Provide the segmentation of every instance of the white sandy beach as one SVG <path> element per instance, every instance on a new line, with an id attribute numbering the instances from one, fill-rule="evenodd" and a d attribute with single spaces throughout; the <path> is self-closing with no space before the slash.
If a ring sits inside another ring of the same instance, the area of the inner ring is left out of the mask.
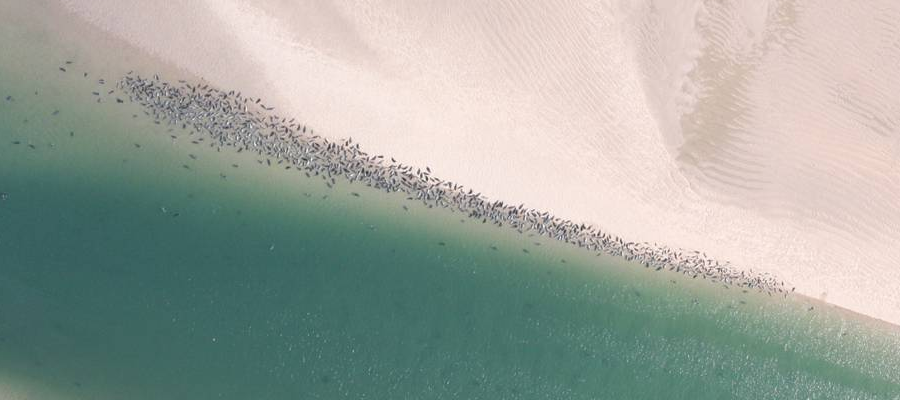
<path id="1" fill-rule="evenodd" d="M 900 325 L 900 105 L 900 5 L 894 2 L 796 1 L 571 1 L 493 2 L 368 0 L 364 1 L 213 0 L 178 2 L 123 0 L 56 0 L 75 16 L 164 61 L 220 86 L 263 98 L 281 114 L 302 118 L 321 135 L 337 138 L 351 137 L 370 152 L 433 169 L 437 176 L 471 187 L 492 198 L 526 205 L 594 225 L 626 239 L 702 251 L 740 267 L 776 274 L 803 294 Z"/>

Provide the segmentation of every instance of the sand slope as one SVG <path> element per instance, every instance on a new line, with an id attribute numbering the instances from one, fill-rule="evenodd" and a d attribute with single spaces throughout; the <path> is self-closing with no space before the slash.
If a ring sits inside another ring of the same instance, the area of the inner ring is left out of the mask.
<path id="1" fill-rule="evenodd" d="M 804 293 L 893 323 L 900 323 L 900 208 L 900 80 L 895 76 L 900 58 L 900 6 L 888 0 L 849 5 L 843 1 L 549 1 L 545 2 L 367 1 L 207 0 L 182 4 L 128 0 L 59 0 L 75 15 L 155 55 L 219 85 L 269 99 L 282 113 L 302 118 L 326 136 L 354 138 L 372 152 L 393 156 L 404 162 L 431 166 L 436 174 L 499 198 L 591 223 L 625 238 L 696 249 L 743 267 L 775 273 Z"/>

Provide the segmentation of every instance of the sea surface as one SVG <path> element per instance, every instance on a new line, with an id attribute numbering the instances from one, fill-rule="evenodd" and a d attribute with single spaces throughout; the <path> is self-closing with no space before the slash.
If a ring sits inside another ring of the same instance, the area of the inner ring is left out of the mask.
<path id="1" fill-rule="evenodd" d="M 489 225 L 342 180 L 333 188 L 252 154 L 212 148 L 183 131 L 157 124 L 112 89 L 117 70 L 90 52 L 76 53 L 48 32 L 7 27 L 0 33 L 0 191 L 7 195 L 0 203 L 0 399 L 843 399 L 900 399 L 900 335 L 896 328 L 800 296 L 773 297 L 599 256 L 545 239 Z M 151 76 L 153 67 L 117 59 L 116 63 Z"/>

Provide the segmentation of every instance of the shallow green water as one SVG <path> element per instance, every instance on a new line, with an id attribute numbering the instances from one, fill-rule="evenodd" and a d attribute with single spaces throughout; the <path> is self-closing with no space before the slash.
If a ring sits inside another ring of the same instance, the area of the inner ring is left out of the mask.
<path id="1" fill-rule="evenodd" d="M 429 399 L 820 398 L 899 398 L 900 374 L 898 331 L 796 298 L 776 299 L 644 269 L 546 241 L 467 221 L 454 213 L 430 209 L 355 185 L 339 184 L 336 190 L 280 168 L 261 165 L 250 154 L 219 153 L 181 137 L 173 143 L 166 128 L 154 125 L 129 105 L 92 103 L 93 81 L 80 76 L 83 59 L 61 75 L 59 49 L 38 47 L 16 57 L 0 58 L 0 191 L 10 194 L 0 205 L 0 398 L 151 399 L 289 399 Z M 15 32 L 5 31 L 4 41 L 22 40 Z M 3 48 L 10 55 L 20 47 Z"/>

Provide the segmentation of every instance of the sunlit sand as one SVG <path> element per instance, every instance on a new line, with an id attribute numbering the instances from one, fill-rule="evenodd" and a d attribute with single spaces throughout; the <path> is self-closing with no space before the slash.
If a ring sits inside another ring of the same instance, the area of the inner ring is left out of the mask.
<path id="1" fill-rule="evenodd" d="M 894 99 L 900 85 L 893 68 L 900 56 L 897 40 L 900 12 L 892 2 L 752 2 L 736 5 L 694 1 L 678 5 L 629 2 L 553 2 L 469 4 L 446 2 L 401 4 L 389 1 L 318 3 L 221 0 L 187 4 L 102 0 L 63 0 L 70 13 L 177 67 L 217 84 L 267 99 L 282 113 L 304 119 L 322 135 L 335 138 L 352 137 L 375 154 L 386 154 L 408 163 L 431 167 L 439 176 L 478 189 L 490 197 L 528 205 L 600 227 L 625 238 L 702 251 L 743 268 L 773 273 L 804 294 L 893 323 L 900 323 L 900 268 L 900 211 L 895 200 L 900 194 L 898 111 Z"/>

